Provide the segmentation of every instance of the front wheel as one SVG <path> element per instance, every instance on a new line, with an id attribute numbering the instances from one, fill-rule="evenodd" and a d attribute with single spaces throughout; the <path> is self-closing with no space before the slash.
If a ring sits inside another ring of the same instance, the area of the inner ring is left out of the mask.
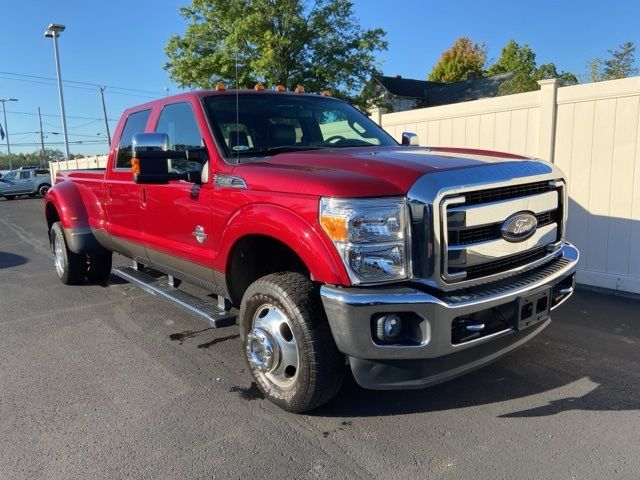
<path id="1" fill-rule="evenodd" d="M 39 196 L 44 197 L 45 197 L 50 187 L 51 186 L 47 184 L 43 184 L 38 188 L 38 192 Z"/>
<path id="2" fill-rule="evenodd" d="M 316 286 L 304 275 L 292 272 L 283 272 L 262 277 L 249 286 L 243 298 L 239 316 L 241 334 L 245 356 L 252 374 L 259 388 L 268 399 L 285 410 L 298 413 L 311 410 L 329 401 L 338 393 L 343 381 L 345 366 L 344 357 L 337 349 L 326 318 Z"/>
<path id="3" fill-rule="evenodd" d="M 50 233 L 50 239 L 56 273 L 62 282 L 67 285 L 77 285 L 83 283 L 87 269 L 86 255 L 73 253 L 68 247 L 60 221 L 53 224 Z"/>

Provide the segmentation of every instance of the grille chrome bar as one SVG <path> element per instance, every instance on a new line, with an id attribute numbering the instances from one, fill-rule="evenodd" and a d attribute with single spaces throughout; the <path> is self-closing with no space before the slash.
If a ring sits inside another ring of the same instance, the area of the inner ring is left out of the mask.
<path id="1" fill-rule="evenodd" d="M 558 208 L 559 200 L 557 191 L 550 191 L 545 193 L 528 197 L 523 197 L 475 205 L 474 206 L 452 207 L 447 210 L 447 229 L 463 229 L 503 222 L 506 218 L 515 213 L 521 211 L 529 211 L 535 214 L 539 214 L 552 211 Z"/>
<path id="2" fill-rule="evenodd" d="M 553 223 L 539 228 L 536 231 L 529 239 L 517 243 L 509 242 L 503 239 L 499 239 L 487 241 L 466 245 L 450 245 L 448 249 L 448 269 L 455 268 L 464 268 L 498 260 L 508 256 L 513 255 L 548 244 L 554 243 L 557 237 L 557 232 L 558 228 L 557 224 Z"/>
<path id="3" fill-rule="evenodd" d="M 430 286 L 446 292 L 471 287 L 490 284 L 538 267 L 558 256 L 564 244 L 564 235 L 566 224 L 567 191 L 562 172 L 554 165 L 544 161 L 529 160 L 501 162 L 475 167 L 426 174 L 413 185 L 407 195 L 411 213 L 411 224 L 413 239 L 421 238 L 420 244 L 415 244 L 412 255 L 412 282 Z M 469 245 L 499 238 L 501 224 L 508 216 L 491 225 L 465 228 L 447 228 L 447 209 L 476 206 L 498 201 L 507 201 L 522 197 L 533 197 L 551 192 L 557 200 L 558 209 L 537 215 L 540 228 L 553 223 L 557 226 L 557 238 L 549 244 L 491 262 L 466 268 L 468 273 L 452 271 L 451 276 L 444 266 L 448 261 L 448 248 L 456 244 Z"/>

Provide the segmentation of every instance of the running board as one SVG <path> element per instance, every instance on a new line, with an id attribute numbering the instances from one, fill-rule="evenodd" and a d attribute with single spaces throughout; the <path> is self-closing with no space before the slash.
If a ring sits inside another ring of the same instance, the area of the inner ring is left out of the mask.
<path id="1" fill-rule="evenodd" d="M 169 285 L 143 272 L 130 267 L 114 268 L 112 273 L 134 285 L 154 295 L 159 296 L 188 312 L 206 320 L 215 328 L 231 326 L 236 324 L 236 314 L 221 310 L 215 305 L 205 301 Z"/>

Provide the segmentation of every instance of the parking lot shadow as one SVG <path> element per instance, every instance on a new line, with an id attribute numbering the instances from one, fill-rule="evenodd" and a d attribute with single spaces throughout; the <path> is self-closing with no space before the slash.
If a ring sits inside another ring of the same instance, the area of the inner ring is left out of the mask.
<path id="1" fill-rule="evenodd" d="M 514 401 L 500 406 L 500 417 L 531 417 L 552 415 L 571 410 L 609 411 L 640 410 L 640 301 L 607 294 L 579 290 L 571 301 L 554 312 L 552 325 L 528 344 L 491 365 L 448 382 L 422 390 L 394 391 L 370 391 L 360 388 L 350 375 L 338 398 L 310 414 L 319 416 L 342 417 L 381 416 L 456 409 Z"/>
<path id="2" fill-rule="evenodd" d="M 14 267 L 25 264 L 29 261 L 26 257 L 19 255 L 11 253 L 5 252 L 0 252 L 0 269 L 5 269 Z"/>

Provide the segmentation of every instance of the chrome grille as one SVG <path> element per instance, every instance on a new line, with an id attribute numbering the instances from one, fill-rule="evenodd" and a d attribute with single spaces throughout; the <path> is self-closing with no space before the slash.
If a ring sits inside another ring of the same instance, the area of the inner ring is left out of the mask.
<path id="1" fill-rule="evenodd" d="M 443 238 L 442 245 L 442 277 L 448 283 L 482 279 L 532 264 L 536 264 L 552 253 L 562 239 L 563 204 L 564 200 L 562 186 L 555 182 L 540 182 L 459 193 L 445 197 L 440 204 Z M 511 216 L 520 212 L 529 212 L 535 215 L 537 222 L 535 230 L 530 237 L 517 242 L 509 241 L 502 237 L 502 225 Z"/>

